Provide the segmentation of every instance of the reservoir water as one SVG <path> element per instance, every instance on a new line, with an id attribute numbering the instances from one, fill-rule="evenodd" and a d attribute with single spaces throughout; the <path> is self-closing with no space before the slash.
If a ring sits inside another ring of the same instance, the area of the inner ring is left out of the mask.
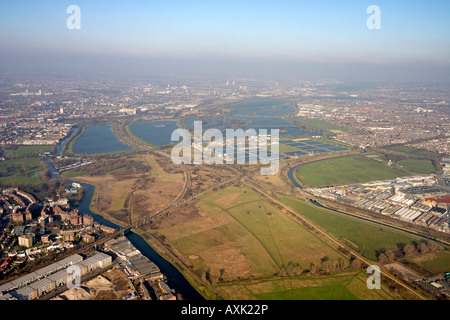
<path id="1" fill-rule="evenodd" d="M 229 106 L 225 107 L 228 109 L 238 109 L 263 108 L 267 108 L 275 106 L 279 106 L 283 105 L 290 104 L 290 101 L 284 100 L 277 100 L 269 101 L 271 100 L 267 100 L 265 101 L 258 101 L 248 102 L 236 104 Z"/>
<path id="2" fill-rule="evenodd" d="M 115 152 L 129 150 L 133 148 L 120 141 L 117 137 L 112 130 L 112 124 L 105 124 L 103 125 L 98 125 L 87 127 L 85 131 L 82 136 L 77 139 L 73 145 L 72 149 L 73 153 L 78 154 L 97 154 Z"/>
<path id="3" fill-rule="evenodd" d="M 159 146 L 166 145 L 171 143 L 171 135 L 174 130 L 178 129 L 178 125 L 176 121 L 170 120 L 164 120 L 162 121 L 152 121 L 132 123 L 129 127 L 131 131 L 134 135 L 150 144 L 155 146 Z"/>
<path id="4" fill-rule="evenodd" d="M 184 299 L 191 300 L 205 300 L 173 265 L 162 257 L 139 235 L 134 232 L 129 232 L 125 235 L 129 241 L 145 256 L 155 263 L 167 278 L 168 285 L 182 295 Z M 95 221 L 106 226 L 118 229 L 124 229 L 103 217 L 93 213 L 90 209 L 90 204 L 92 200 L 95 189 L 93 185 L 82 183 L 80 184 L 86 189 L 83 198 L 78 206 L 79 211 L 83 214 L 91 215 Z M 58 178 L 58 171 L 51 163 L 48 157 L 45 161 L 51 171 L 51 178 Z M 60 155 L 68 139 L 63 139 L 57 149 L 57 154 Z"/>

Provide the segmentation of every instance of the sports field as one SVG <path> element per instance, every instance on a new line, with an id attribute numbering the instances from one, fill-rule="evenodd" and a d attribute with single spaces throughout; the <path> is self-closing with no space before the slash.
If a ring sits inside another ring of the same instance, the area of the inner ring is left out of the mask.
<path id="1" fill-rule="evenodd" d="M 305 184 L 314 187 L 318 187 L 347 184 L 394 178 L 405 175 L 405 172 L 389 167 L 382 163 L 360 155 L 352 156 L 329 159 L 306 164 L 297 168 L 296 173 L 296 177 Z"/>
<path id="2" fill-rule="evenodd" d="M 279 196 L 281 201 L 299 213 L 347 243 L 355 249 L 362 253 L 369 258 L 373 260 L 377 260 L 377 254 L 382 250 L 398 249 L 398 247 L 420 241 L 420 239 L 403 233 L 367 222 L 325 209 L 317 207 L 311 204 L 301 200 L 285 196 Z"/>

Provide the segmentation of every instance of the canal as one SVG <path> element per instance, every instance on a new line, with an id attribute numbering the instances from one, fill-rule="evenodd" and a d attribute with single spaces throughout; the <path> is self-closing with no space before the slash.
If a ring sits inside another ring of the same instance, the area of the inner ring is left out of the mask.
<path id="1" fill-rule="evenodd" d="M 198 292 L 175 267 L 161 256 L 138 234 L 134 232 L 128 232 L 126 235 L 127 239 L 145 256 L 155 263 L 161 271 L 167 278 L 168 285 L 182 295 L 185 300 L 206 300 Z M 94 193 L 94 186 L 89 184 L 81 183 L 85 190 L 83 198 L 78 206 L 80 213 L 84 214 L 88 214 L 92 216 L 96 222 L 106 226 L 118 229 L 123 229 L 122 227 L 94 213 L 90 210 L 90 206 Z M 51 171 L 51 178 L 58 178 L 58 172 L 48 157 L 45 161 Z M 64 139 L 57 147 L 58 154 L 60 154 L 68 140 L 69 139 Z"/>
<path id="2" fill-rule="evenodd" d="M 421 238 L 426 240 L 430 240 L 441 244 L 448 245 L 445 241 L 442 241 L 433 237 L 426 236 L 426 235 L 415 232 L 413 230 L 409 231 L 404 228 L 396 227 L 392 225 L 366 218 L 359 216 L 353 215 L 339 210 L 326 207 L 314 200 L 310 200 L 309 202 L 317 207 L 341 214 L 364 221 L 371 223 L 404 233 Z M 295 166 L 291 168 L 288 172 L 288 177 L 294 186 L 300 189 L 304 189 L 302 187 L 295 178 L 294 174 L 296 169 L 301 166 L 313 162 L 320 161 L 322 160 L 314 160 L 314 161 L 302 163 Z"/>

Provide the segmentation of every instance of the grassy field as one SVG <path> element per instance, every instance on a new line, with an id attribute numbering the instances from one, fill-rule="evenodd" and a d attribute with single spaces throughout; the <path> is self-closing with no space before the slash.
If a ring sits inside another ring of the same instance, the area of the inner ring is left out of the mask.
<path id="1" fill-rule="evenodd" d="M 257 194 L 246 188 L 232 186 L 205 195 L 197 205 L 200 211 L 198 216 L 183 223 L 164 228 L 158 230 L 186 257 L 191 259 L 193 266 L 193 271 L 200 275 L 207 271 L 215 278 L 221 277 L 227 281 L 231 281 L 252 276 L 258 278 L 271 276 L 290 263 L 297 264 L 303 269 L 309 268 L 312 263 L 320 266 L 322 258 L 326 257 L 336 262 L 345 257 L 300 225 L 291 220 L 277 209 L 266 202 Z M 342 261 L 345 265 L 349 261 Z"/>
<path id="2" fill-rule="evenodd" d="M 338 213 L 317 207 L 304 201 L 285 196 L 279 196 L 281 201 L 299 213 L 339 238 L 347 242 L 355 249 L 362 253 L 369 258 L 373 260 L 377 260 L 377 254 L 382 250 L 398 249 L 398 247 L 406 244 L 410 244 L 414 242 L 419 242 L 420 239 L 383 227 Z"/>
<path id="3" fill-rule="evenodd" d="M 24 159 L 20 159 L 0 161 L 0 169 L 1 171 L 5 170 L 4 176 L 0 177 L 0 182 L 7 183 L 11 182 L 16 183 L 36 183 L 41 181 L 39 176 L 44 169 L 41 165 L 39 158 L 28 158 Z"/>
<path id="4" fill-rule="evenodd" d="M 352 156 L 330 159 L 307 164 L 299 167 L 296 171 L 296 177 L 305 184 L 311 186 L 318 187 L 347 184 L 377 180 L 389 179 L 405 175 L 405 172 L 389 167 L 380 162 L 368 158 L 360 155 Z"/>
<path id="5" fill-rule="evenodd" d="M 83 172 L 64 173 L 64 177 L 71 177 L 77 181 L 91 184 L 95 186 L 95 192 L 91 209 L 95 212 L 103 215 L 121 223 L 126 224 L 148 215 L 168 205 L 176 196 L 180 191 L 183 186 L 183 175 L 180 173 L 167 173 L 154 157 L 148 154 L 141 154 L 137 155 L 123 153 L 119 159 L 120 162 L 131 161 L 131 165 L 114 170 L 108 170 L 108 172 L 88 174 L 92 168 L 86 167 Z M 163 165 L 170 165 L 166 159 Z M 141 167 L 145 163 L 148 167 Z M 108 161 L 104 166 L 108 167 Z"/>
<path id="6" fill-rule="evenodd" d="M 9 158 L 10 157 L 24 157 L 37 156 L 45 152 L 49 152 L 51 151 L 53 146 L 49 145 L 39 145 L 37 146 L 17 146 L 12 149 L 8 149 L 4 150 L 5 157 Z"/>
<path id="7" fill-rule="evenodd" d="M 235 299 L 250 300 L 256 299 L 261 300 L 386 300 L 400 298 L 382 286 L 381 290 L 371 290 L 367 289 L 366 281 L 368 276 L 362 272 L 358 271 L 348 271 L 326 276 L 305 276 L 286 278 L 270 279 L 227 284 L 216 286 L 215 289 L 222 293 L 226 297 Z"/>
<path id="8" fill-rule="evenodd" d="M 428 253 L 406 259 L 426 269 L 435 274 L 438 274 L 450 271 L 450 251 L 442 251 L 436 252 Z"/>
<path id="9" fill-rule="evenodd" d="M 407 170 L 415 173 L 424 174 L 430 174 L 434 172 L 435 168 L 431 160 L 421 160 L 409 159 L 407 160 L 401 160 L 397 162 L 397 166 L 398 165 Z"/>

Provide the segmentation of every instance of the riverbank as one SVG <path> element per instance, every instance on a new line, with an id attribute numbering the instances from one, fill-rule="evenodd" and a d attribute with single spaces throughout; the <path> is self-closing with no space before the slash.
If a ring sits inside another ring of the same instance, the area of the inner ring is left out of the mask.
<path id="1" fill-rule="evenodd" d="M 167 278 L 169 286 L 174 289 L 182 295 L 184 299 L 191 300 L 206 300 L 183 275 L 179 270 L 168 261 L 163 258 L 143 237 L 135 232 L 131 231 L 126 234 L 127 239 L 145 256 L 155 263 L 161 271 Z M 96 213 L 92 212 L 91 205 L 95 191 L 95 186 L 85 183 L 80 183 L 85 189 L 84 195 L 77 207 L 80 212 L 87 214 L 93 217 L 95 221 L 105 226 L 120 230 L 124 230 L 127 226 L 117 224 Z M 52 178 L 58 178 L 58 171 L 51 163 L 49 157 L 45 161 L 49 169 L 50 169 Z M 69 139 L 61 141 L 61 145 L 58 145 L 57 152 L 62 152 Z M 79 131 L 70 135 L 71 138 L 79 135 Z M 75 139 L 70 139 L 72 143 Z"/>

